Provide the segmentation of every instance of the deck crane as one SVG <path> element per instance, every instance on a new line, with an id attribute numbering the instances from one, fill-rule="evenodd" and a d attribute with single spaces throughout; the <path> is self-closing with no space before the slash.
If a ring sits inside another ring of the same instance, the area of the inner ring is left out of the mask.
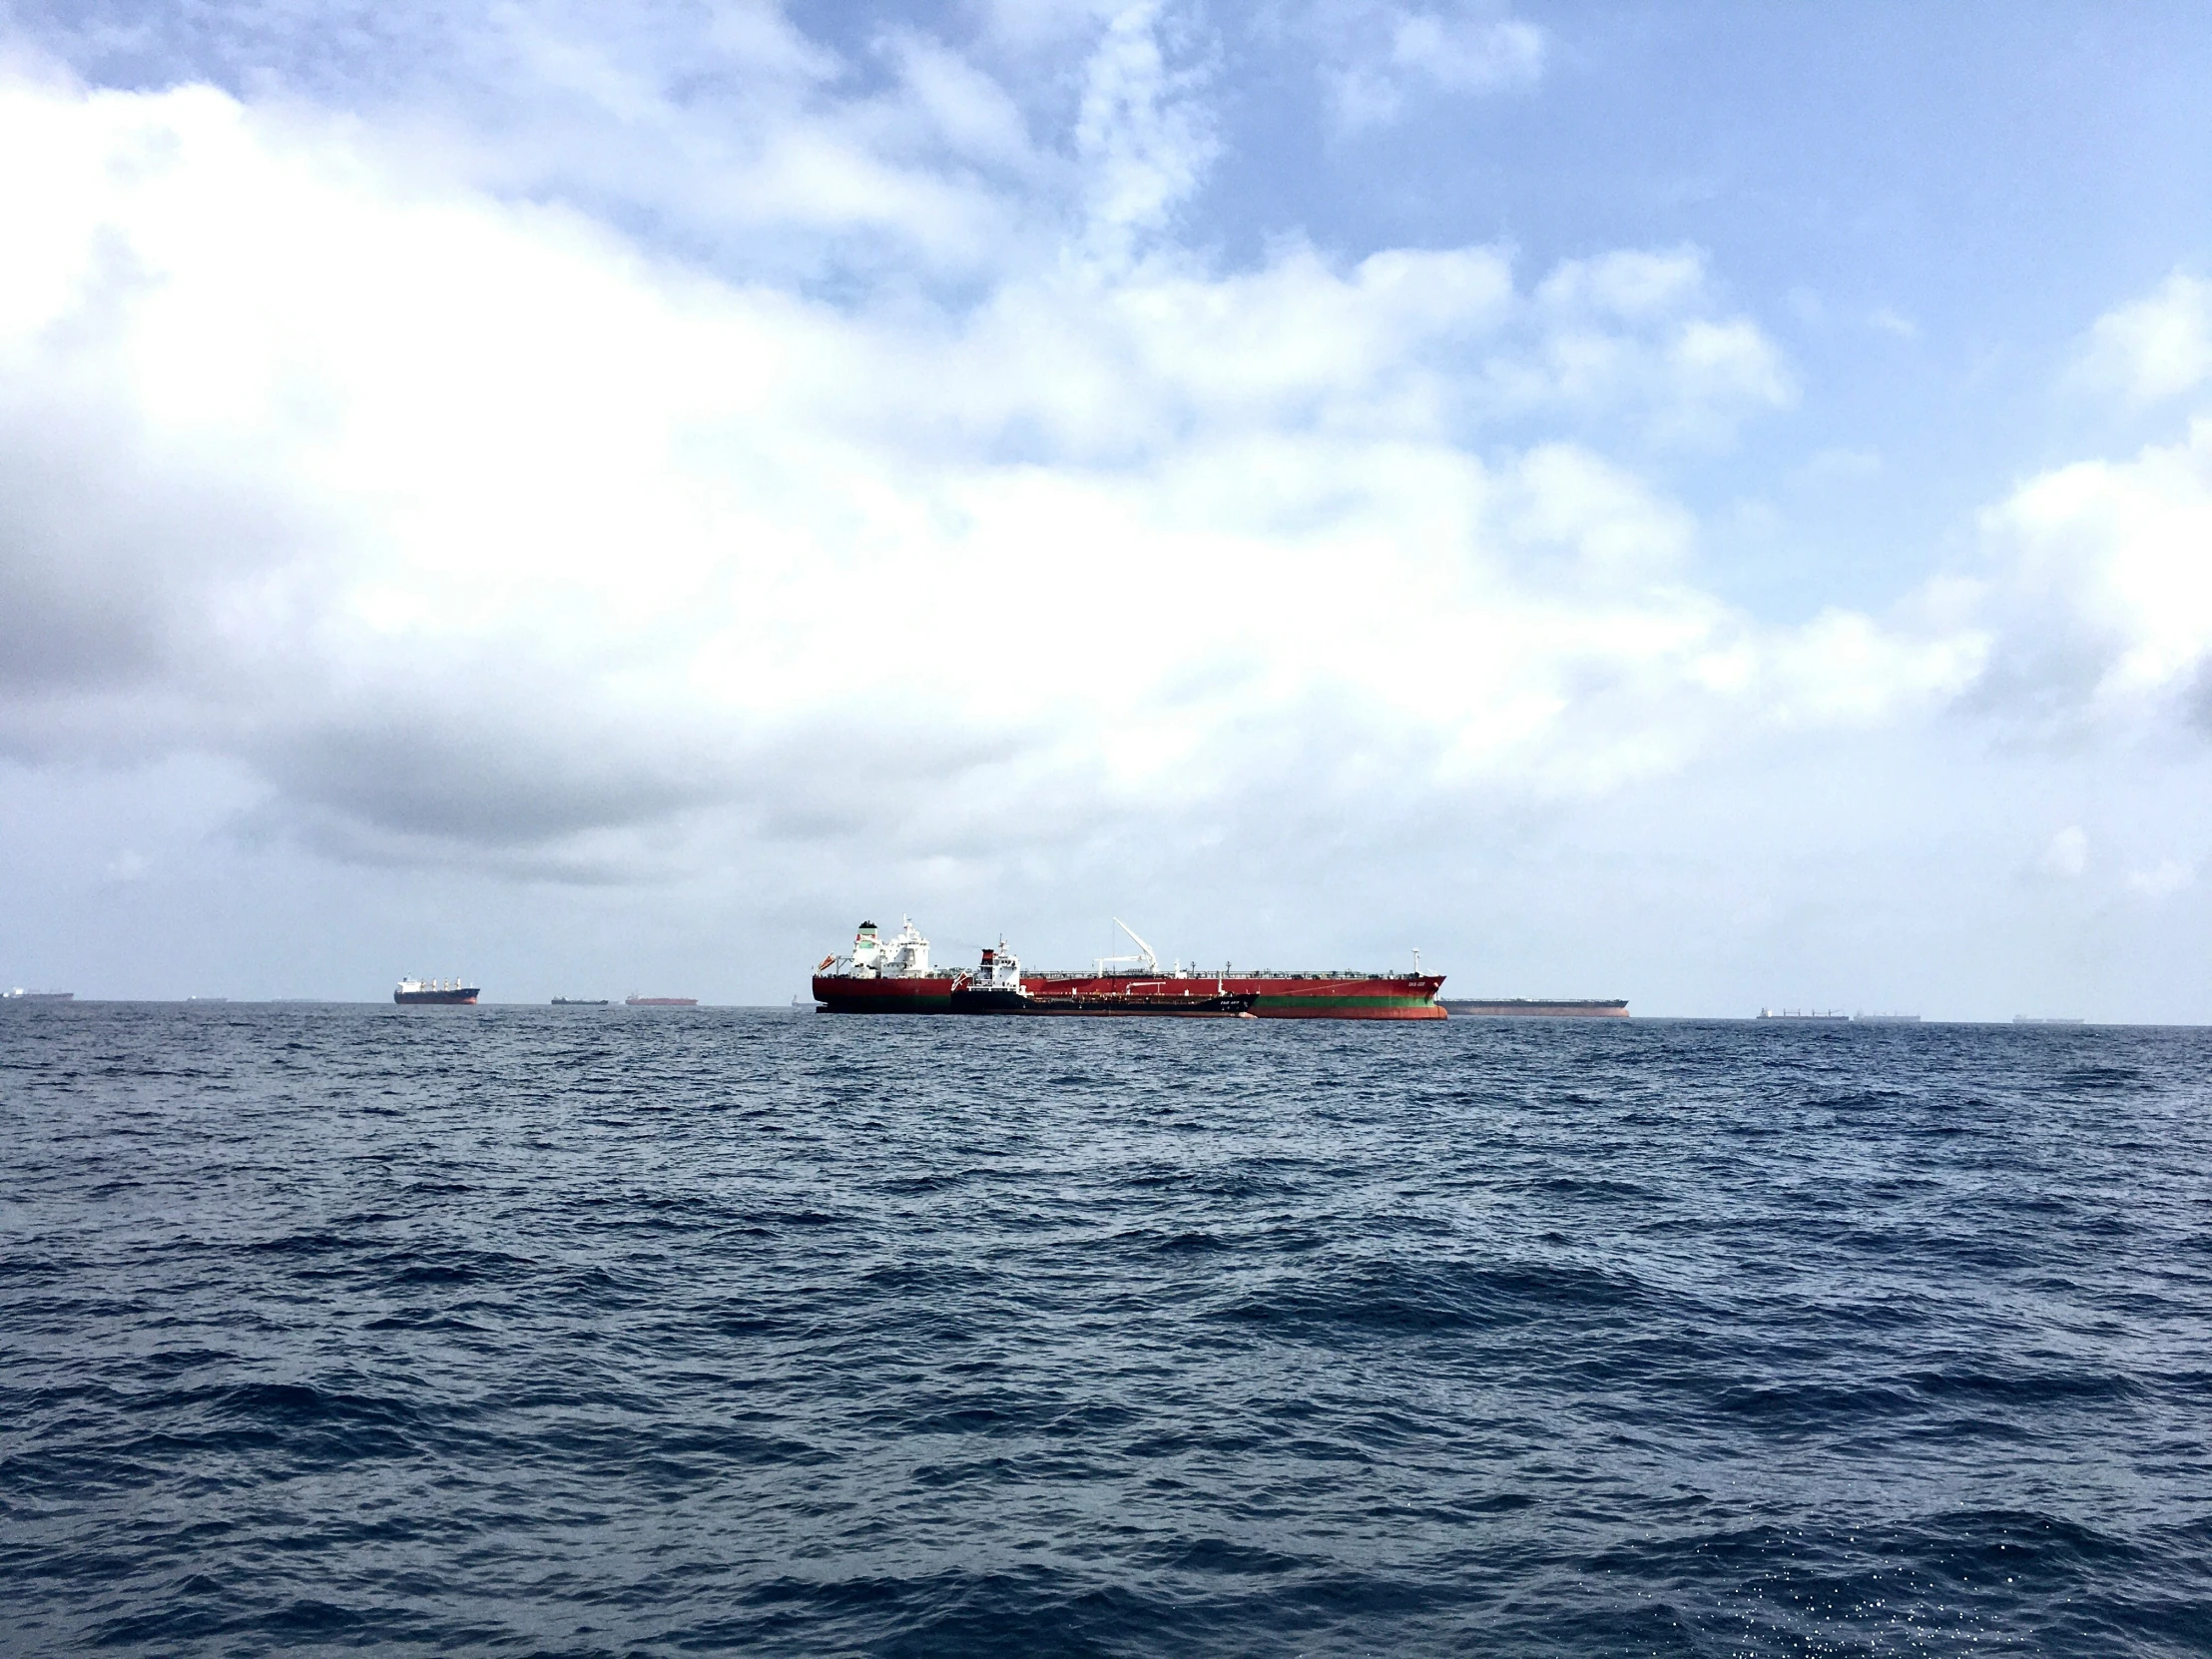
<path id="1" fill-rule="evenodd" d="M 1125 963 L 1140 964 L 1147 973 L 1159 972 L 1156 954 L 1145 940 L 1116 916 L 1113 925 L 1136 944 L 1140 953 L 1133 955 L 1107 955 L 1096 959 L 1095 971 L 1103 975 L 1108 967 Z"/>

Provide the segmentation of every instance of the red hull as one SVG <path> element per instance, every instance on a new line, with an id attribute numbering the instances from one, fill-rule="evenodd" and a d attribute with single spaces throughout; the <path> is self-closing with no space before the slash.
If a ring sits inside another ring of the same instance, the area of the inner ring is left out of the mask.
<path id="1" fill-rule="evenodd" d="M 1179 978 L 1048 972 L 1022 975 L 1022 987 L 1041 1002 L 1059 999 L 1110 1000 L 1118 1013 L 1174 1013 L 1176 1003 L 1195 997 L 1249 996 L 1255 1016 L 1266 1018 L 1422 1020 L 1446 1018 L 1446 1011 L 1433 999 L 1443 980 L 1438 975 L 1365 975 L 1350 973 L 1262 973 Z M 930 974 L 921 976 L 869 978 L 818 974 L 812 981 L 814 998 L 830 1012 L 949 1013 L 956 974 Z"/>

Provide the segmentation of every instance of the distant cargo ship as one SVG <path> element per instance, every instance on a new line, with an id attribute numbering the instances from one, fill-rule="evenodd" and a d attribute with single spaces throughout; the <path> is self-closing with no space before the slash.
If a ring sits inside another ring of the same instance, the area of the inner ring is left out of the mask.
<path id="1" fill-rule="evenodd" d="M 1439 1004 L 1452 1016 L 1527 1018 L 1628 1018 L 1628 1000 L 1507 998 L 1486 1000 L 1444 999 Z"/>
<path id="2" fill-rule="evenodd" d="M 1774 1009 L 1763 1008 L 1756 1017 L 1761 1020 L 1800 1022 L 1849 1022 L 1850 1016 L 1842 1011 L 1832 1010 L 1825 1011 Z"/>
<path id="3" fill-rule="evenodd" d="M 2074 1027 L 2086 1025 L 2085 1019 L 2076 1017 L 2055 1017 L 2015 1016 L 2013 1021 L 2016 1025 L 2035 1026 Z"/>
<path id="4" fill-rule="evenodd" d="M 35 1002 L 68 1002 L 73 1000 L 75 992 L 71 991 L 43 990 L 33 990 L 17 987 L 0 993 L 0 1000 Z"/>
<path id="5" fill-rule="evenodd" d="M 581 999 L 556 996 L 551 999 L 550 1005 L 557 1006 L 609 1006 L 609 999 Z"/>
<path id="6" fill-rule="evenodd" d="M 1024 972 L 1011 951 L 989 950 L 976 970 L 931 968 L 928 941 L 908 921 L 887 941 L 872 922 L 861 922 L 849 954 L 826 956 L 815 970 L 811 988 L 816 1001 L 829 1013 L 1000 1013 L 1394 1020 L 1443 1019 L 1446 1010 L 1434 1000 L 1443 976 L 1346 971 L 1215 971 L 1177 964 L 1163 970 L 1150 946 L 1117 918 L 1116 925 L 1137 945 L 1137 955 L 1100 958 L 1089 971 Z"/>
<path id="7" fill-rule="evenodd" d="M 643 996 L 634 993 L 625 998 L 625 1005 L 631 1007 L 697 1007 L 698 999 L 689 997 Z"/>
<path id="8" fill-rule="evenodd" d="M 480 993 L 480 987 L 463 985 L 458 979 L 435 979 L 428 981 L 417 979 L 401 979 L 393 994 L 394 1003 L 404 1005 L 475 1005 Z"/>

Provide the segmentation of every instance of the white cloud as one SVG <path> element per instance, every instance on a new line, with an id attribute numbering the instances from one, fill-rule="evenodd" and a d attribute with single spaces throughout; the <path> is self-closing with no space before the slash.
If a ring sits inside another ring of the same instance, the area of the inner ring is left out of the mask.
<path id="1" fill-rule="evenodd" d="M 1972 581 L 1946 583 L 1954 619 L 1977 618 L 1993 639 L 1989 670 L 1975 697 L 1976 705 L 2056 739 L 2170 743 L 2183 733 L 2212 731 L 2212 413 L 2200 404 L 2170 440 L 2147 443 L 2123 458 L 2085 458 L 2030 475 L 1981 515 L 1983 568 Z M 2187 319 L 2203 298 L 2203 286 L 2176 276 L 2150 294 L 2114 307 L 2090 328 L 2088 349 L 2069 375 L 2077 388 L 2090 370 L 2110 388 L 2147 399 L 2184 390 L 2190 377 L 2177 371 L 2197 325 Z"/>
<path id="2" fill-rule="evenodd" d="M 918 306 L 907 293 L 834 304 L 771 281 L 728 282 L 652 259 L 578 214 L 498 200 L 393 163 L 363 127 L 254 109 L 204 88 L 138 96 L 13 83 L 0 92 L 0 143 L 54 162 L 0 178 L 0 211 L 22 253 L 0 271 L 0 464 L 67 489 L 0 497 L 0 742 L 20 756 L 205 752 L 244 760 L 270 785 L 269 820 L 353 858 L 504 857 L 535 873 L 588 875 L 703 854 L 698 815 L 717 815 L 717 847 L 863 834 L 918 848 L 1065 844 L 1078 826 L 1173 817 L 1220 826 L 1493 795 L 1581 796 L 1668 771 L 1750 732 L 1855 727 L 1940 702 L 1974 677 L 1983 645 L 1970 628 L 1902 626 L 1839 610 L 1798 628 L 1766 628 L 1695 586 L 1696 521 L 1642 478 L 1577 441 L 1508 444 L 1479 459 L 1465 438 L 1491 420 L 1642 410 L 1656 424 L 1770 406 L 1788 393 L 1778 357 L 1751 323 L 1716 310 L 1694 254 L 1638 255 L 1567 266 L 1527 292 L 1495 250 L 1387 251 L 1349 266 L 1296 246 L 1255 270 L 1219 275 L 1152 238 L 1189 172 L 1196 129 L 1162 116 L 1159 67 L 1126 32 L 1107 34 L 1081 119 L 1117 244 L 1080 229 L 1053 263 L 1017 259 L 973 306 Z"/>
<path id="3" fill-rule="evenodd" d="M 1131 4 L 1112 18 L 1089 64 L 1075 135 L 1077 152 L 1090 167 L 1090 209 L 1094 252 L 1117 262 L 1127 259 L 1139 236 L 1162 227 L 1170 210 L 1193 190 L 1215 153 L 1216 144 L 1203 108 L 1187 96 L 1192 84 L 1189 74 L 1176 74 L 1166 62 L 1158 30 L 1160 7 L 1154 3 Z"/>
<path id="4" fill-rule="evenodd" d="M 2076 369 L 2078 379 L 2142 404 L 2162 401 L 2192 391 L 2212 378 L 2212 283 L 2177 271 L 2149 295 L 2115 308 L 2095 322 Z"/>
<path id="5" fill-rule="evenodd" d="M 1391 36 L 1390 61 L 1400 69 L 1420 73 L 1445 88 L 1479 90 L 1533 81 L 1541 72 L 1546 40 L 1540 28 L 1518 20 L 1453 17 L 1431 12 L 1398 13 Z"/>
<path id="6" fill-rule="evenodd" d="M 1387 123 L 1400 114 L 1411 86 L 1417 84 L 1452 93 L 1485 93 L 1534 83 L 1541 76 L 1548 42 L 1542 29 L 1518 19 L 1465 11 L 1335 5 L 1322 7 L 1316 23 L 1340 67 L 1330 77 L 1331 100 L 1339 124 L 1346 132 Z"/>
<path id="7" fill-rule="evenodd" d="M 730 275 L 787 282 L 860 281 L 893 274 L 910 284 L 967 283 L 1028 254 L 1048 255 L 1097 193 L 1104 159 L 1078 156 L 1073 145 L 1039 143 L 1011 64 L 986 69 L 917 28 L 894 28 L 841 53 L 807 35 L 775 0 L 741 0 L 714 8 L 585 6 L 424 8 L 377 21 L 383 46 L 424 55 L 400 75 L 374 54 L 365 65 L 343 51 L 331 56 L 368 78 L 343 90 L 392 155 L 408 149 L 425 180 L 467 182 L 504 197 L 559 202 L 644 233 Z M 197 59 L 224 65 L 233 87 L 269 85 L 270 32 L 322 62 L 328 21 L 308 9 L 268 32 L 222 8 L 179 26 Z M 1109 21 L 1080 6 L 1061 19 L 1062 32 L 1096 35 Z"/>
<path id="8" fill-rule="evenodd" d="M 2166 859 L 2151 867 L 2130 871 L 2126 879 L 2131 890 L 2146 898 L 2157 899 L 2169 896 L 2193 884 L 2196 870 L 2190 865 L 2177 859 Z"/>
<path id="9" fill-rule="evenodd" d="M 2122 716 L 2192 690 L 2212 647 L 2212 419 L 2197 419 L 2180 442 L 2147 446 L 2129 461 L 2082 461 L 2037 475 L 1984 517 L 1997 559 L 1991 602 L 2008 638 L 2000 675 L 2004 689 L 2063 708 L 2082 707 Z"/>
<path id="10" fill-rule="evenodd" d="M 927 131 L 949 154 L 1025 172 L 1034 172 L 1040 164 L 1019 105 L 1001 85 L 958 54 L 926 36 L 904 32 L 890 37 L 885 46 L 898 63 L 903 103 L 919 116 Z"/>
<path id="11" fill-rule="evenodd" d="M 1706 301 L 1707 274 L 1703 257 L 1692 248 L 1663 251 L 1623 250 L 1563 264 L 1537 286 L 1537 300 L 1554 311 L 1569 315 L 1595 313 L 1618 317 L 1667 317 Z"/>
<path id="12" fill-rule="evenodd" d="M 1651 409 L 1649 425 L 1654 436 L 1708 442 L 1724 438 L 1745 415 L 1790 405 L 1798 394 L 1792 377 L 1773 341 L 1748 317 L 1716 315 L 1703 255 L 1691 248 L 1659 252 L 1630 250 L 1564 263 L 1538 284 L 1532 298 L 1547 327 L 1541 357 L 1502 358 L 1491 367 L 1492 382 L 1501 395 L 1577 405 L 1591 411 L 1632 403 Z"/>

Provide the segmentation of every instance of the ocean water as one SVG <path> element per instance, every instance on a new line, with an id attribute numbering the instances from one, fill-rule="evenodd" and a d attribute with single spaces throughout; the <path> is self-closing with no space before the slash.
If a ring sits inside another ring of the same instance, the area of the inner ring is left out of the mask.
<path id="1" fill-rule="evenodd" d="M 0 1650 L 232 1654 L 289 1650 L 822 1654 L 2206 1654 L 2212 1643 L 2212 1031 L 1453 1022 L 1426 1026 L 834 1018 L 777 1012 L 84 1005 L 0 1011 Z"/>

